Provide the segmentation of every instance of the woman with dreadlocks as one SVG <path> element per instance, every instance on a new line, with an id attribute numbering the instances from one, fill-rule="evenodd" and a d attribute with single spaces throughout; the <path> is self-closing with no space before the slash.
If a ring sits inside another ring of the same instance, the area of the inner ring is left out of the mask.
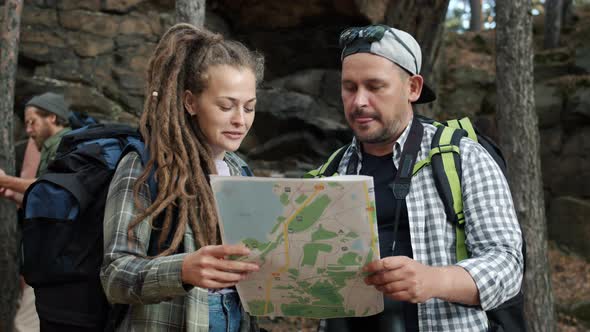
<path id="1" fill-rule="evenodd" d="M 244 246 L 220 244 L 218 219 L 208 178 L 209 174 L 240 175 L 246 165 L 232 152 L 238 149 L 253 122 L 257 83 L 262 79 L 263 58 L 238 42 L 225 40 L 219 35 L 185 24 L 178 24 L 169 29 L 160 40 L 150 61 L 147 73 L 146 97 L 139 127 L 150 156 L 144 164 L 139 153 L 131 152 L 122 159 L 111 182 L 105 211 L 104 228 L 105 251 L 101 279 L 109 302 L 130 304 L 116 330 L 123 331 L 255 331 L 257 326 L 242 309 L 234 285 L 259 267 L 255 264 L 223 259 L 230 255 L 246 255 L 250 252 Z"/>

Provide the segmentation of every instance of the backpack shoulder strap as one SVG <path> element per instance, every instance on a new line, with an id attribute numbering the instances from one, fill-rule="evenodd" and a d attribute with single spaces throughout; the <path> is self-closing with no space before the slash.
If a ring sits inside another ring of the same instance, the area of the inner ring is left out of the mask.
<path id="1" fill-rule="evenodd" d="M 465 130 L 467 134 L 467 137 L 471 139 L 476 142 L 478 142 L 478 139 L 477 134 L 470 119 L 468 117 L 464 117 L 464 118 L 452 120 L 447 121 L 447 126 L 452 128 Z"/>
<path id="2" fill-rule="evenodd" d="M 506 162 L 499 148 L 494 144 L 492 140 L 477 132 L 470 119 L 466 117 L 456 120 L 450 120 L 446 122 L 440 122 L 421 116 L 416 116 L 420 121 L 434 125 L 437 129 L 431 143 L 431 150 L 428 157 L 416 163 L 414 170 L 414 175 L 427 165 L 432 166 L 433 174 L 438 193 L 443 202 L 447 219 L 455 226 L 456 234 L 456 252 L 457 262 L 469 257 L 465 244 L 465 237 L 462 189 L 461 184 L 462 173 L 460 153 L 460 141 L 462 137 L 467 137 L 483 146 L 497 163 L 505 175 L 506 167 Z"/>
<path id="3" fill-rule="evenodd" d="M 254 176 L 252 171 L 248 165 L 244 165 L 242 166 L 241 167 L 241 175 L 244 176 L 250 176 L 248 177 Z"/>
<path id="4" fill-rule="evenodd" d="M 448 220 L 455 226 L 456 234 L 456 249 L 457 261 L 468 258 L 468 255 L 465 244 L 465 237 L 462 193 L 461 178 L 462 172 L 459 146 L 461 138 L 467 136 L 467 132 L 461 129 L 444 126 L 439 126 L 432 140 L 430 156 L 434 179 L 437 190 L 443 202 Z"/>
<path id="5" fill-rule="evenodd" d="M 124 147 L 119 159 L 119 163 L 129 152 L 136 152 L 139 156 L 141 160 L 143 166 L 145 167 L 149 160 L 150 156 L 149 150 L 146 148 L 145 144 L 142 140 L 129 138 L 126 146 Z M 155 169 L 153 169 L 150 175 L 147 180 L 147 182 L 150 192 L 150 196 L 152 200 L 157 196 L 157 192 L 158 188 L 155 178 Z"/>
<path id="6" fill-rule="evenodd" d="M 304 178 L 316 178 L 321 177 L 332 176 L 337 175 L 338 167 L 347 149 L 351 145 L 345 145 L 337 150 L 329 157 L 327 161 L 318 168 L 310 171 L 304 175 Z"/>
<path id="7" fill-rule="evenodd" d="M 449 120 L 447 124 L 449 127 L 466 130 L 467 134 L 467 137 L 476 142 L 480 144 L 490 155 L 498 165 L 505 176 L 506 176 L 507 164 L 502 152 L 495 142 L 492 139 L 481 133 L 474 127 L 471 121 L 467 116 L 463 118 L 458 120 Z"/>
<path id="8" fill-rule="evenodd" d="M 128 139 L 128 141 L 126 145 L 122 150 L 119 162 L 126 155 L 132 151 L 137 153 L 141 159 L 143 165 L 147 164 L 148 161 L 150 156 L 149 152 L 146 148 L 144 143 L 139 139 Z"/>

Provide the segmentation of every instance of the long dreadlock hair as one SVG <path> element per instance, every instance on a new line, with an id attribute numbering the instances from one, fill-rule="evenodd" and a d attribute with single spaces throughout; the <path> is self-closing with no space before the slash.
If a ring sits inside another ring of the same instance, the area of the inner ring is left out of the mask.
<path id="1" fill-rule="evenodd" d="M 153 171 L 158 187 L 157 197 L 152 197 L 151 205 L 142 210 L 135 220 L 131 223 L 128 230 L 129 238 L 133 238 L 133 229 L 146 218 L 150 217 L 153 223 L 163 213 L 163 221 L 158 242 L 160 247 L 173 231 L 171 246 L 157 256 L 164 256 L 174 253 L 182 241 L 187 225 L 192 228 L 197 247 L 219 243 L 218 218 L 214 203 L 213 194 L 208 181 L 208 175 L 216 172 L 210 149 L 199 127 L 184 108 L 182 98 L 184 91 L 188 90 L 197 96 L 206 90 L 208 81 L 207 72 L 212 65 L 229 65 L 238 69 L 247 68 L 254 72 L 257 82 L 261 82 L 264 63 L 262 56 L 249 50 L 241 43 L 224 39 L 221 35 L 186 24 L 177 24 L 170 28 L 160 40 L 149 62 L 145 95 L 144 109 L 140 121 L 140 130 L 150 154 L 150 158 L 134 186 L 134 199 L 136 206 L 140 207 L 140 191 Z M 171 227 L 173 217 L 178 218 L 175 229 Z"/>

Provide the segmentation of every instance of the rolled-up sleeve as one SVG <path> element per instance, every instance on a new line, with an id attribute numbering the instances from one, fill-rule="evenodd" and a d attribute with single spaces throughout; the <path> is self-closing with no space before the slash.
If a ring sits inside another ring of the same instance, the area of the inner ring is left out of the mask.
<path id="1" fill-rule="evenodd" d="M 523 274 L 523 258 L 521 250 L 522 242 L 521 230 L 516 215 L 508 183 L 499 167 L 488 153 L 478 144 L 469 142 L 464 139 L 461 144 L 462 158 L 462 187 L 464 203 L 466 246 L 471 258 L 456 263 L 471 275 L 479 291 L 480 303 L 483 310 L 493 309 L 512 297 L 520 290 Z"/>
<path id="2" fill-rule="evenodd" d="M 146 257 L 151 233 L 150 221 L 148 217 L 134 228 L 131 236 L 127 235 L 129 226 L 135 220 L 137 213 L 134 201 L 133 188 L 136 180 L 143 170 L 143 166 L 137 153 L 132 152 L 122 159 L 111 182 L 108 193 L 103 226 L 104 230 L 104 254 L 101 275 L 102 284 L 109 302 L 114 303 L 141 304 L 158 303 L 179 296 L 187 295 L 187 291 L 183 286 L 181 279 L 182 264 L 185 254 L 178 254 L 164 257 L 150 258 Z M 150 203 L 148 188 L 146 184 L 140 192 L 139 202 L 145 207 Z"/>

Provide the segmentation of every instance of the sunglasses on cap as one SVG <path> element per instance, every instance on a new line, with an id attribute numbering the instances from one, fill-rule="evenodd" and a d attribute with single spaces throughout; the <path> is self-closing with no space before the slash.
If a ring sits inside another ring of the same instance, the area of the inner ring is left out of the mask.
<path id="1" fill-rule="evenodd" d="M 362 42 L 370 44 L 374 42 L 378 42 L 382 40 L 386 32 L 390 32 L 398 43 L 411 55 L 414 61 L 415 67 L 417 70 L 419 67 L 415 55 L 408 46 L 395 32 L 395 30 L 385 25 L 369 25 L 371 26 L 359 27 L 352 27 L 345 30 L 340 34 L 339 41 L 339 45 L 341 49 L 345 49 L 354 42 Z"/>

